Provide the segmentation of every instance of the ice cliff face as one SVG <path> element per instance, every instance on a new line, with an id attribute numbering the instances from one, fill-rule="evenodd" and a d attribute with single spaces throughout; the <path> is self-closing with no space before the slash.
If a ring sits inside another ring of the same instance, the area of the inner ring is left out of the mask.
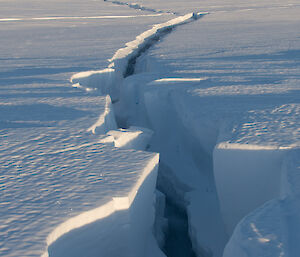
<path id="1" fill-rule="evenodd" d="M 281 171 L 281 177 L 279 185 L 280 190 L 280 194 L 272 200 L 264 204 L 248 215 L 237 225 L 231 238 L 224 251 L 224 256 L 252 256 L 256 255 L 263 256 L 297 256 L 299 252 L 298 238 L 299 220 L 299 181 L 298 177 L 300 168 L 299 163 L 299 149 L 289 152 L 284 159 Z"/>

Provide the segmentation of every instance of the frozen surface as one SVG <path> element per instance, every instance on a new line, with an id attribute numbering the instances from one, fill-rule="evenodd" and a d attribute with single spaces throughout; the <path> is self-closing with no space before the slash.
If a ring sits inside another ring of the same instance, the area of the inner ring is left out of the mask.
<path id="1" fill-rule="evenodd" d="M 282 179 L 280 184 L 281 192 L 281 196 L 270 201 L 247 216 L 238 224 L 224 252 L 224 256 L 297 256 L 299 253 L 299 237 L 298 233 L 299 229 L 299 172 L 300 167 L 299 158 L 300 154 L 299 149 L 289 152 L 283 163 Z"/>
<path id="2" fill-rule="evenodd" d="M 153 221 L 153 201 L 158 155 L 153 153 L 116 148 L 110 144 L 100 143 L 101 138 L 109 131 L 117 129 L 111 99 L 100 91 L 87 92 L 81 88 L 71 87 L 68 81 L 73 73 L 107 65 L 107 59 L 118 49 L 155 22 L 169 19 L 164 15 L 149 15 L 136 10 L 124 9 L 117 6 L 110 6 L 100 1 L 46 1 L 0 1 L 0 42 L 1 46 L 0 57 L 0 133 L 1 137 L 0 216 L 0 256 L 47 256 L 48 245 L 50 256 L 76 256 L 71 250 L 78 237 L 77 230 L 85 231 L 85 239 L 77 244 L 76 253 L 95 257 L 95 251 L 99 253 L 98 242 L 88 239 L 95 234 L 86 227 L 91 226 L 104 232 L 96 234 L 100 237 L 108 237 L 103 242 L 104 256 L 114 256 L 114 252 L 109 252 L 117 239 L 119 230 L 111 230 L 110 235 L 105 226 L 114 224 L 122 228 L 122 238 L 131 238 L 114 250 L 129 256 L 141 256 L 145 252 L 147 239 L 150 234 Z M 138 134 L 136 143 L 141 149 L 146 147 L 150 131 L 146 131 Z M 131 240 L 140 240 L 139 247 Z M 61 241 L 65 246 L 61 253 Z M 100 222 L 105 216 L 107 222 Z M 102 36 L 107 34 L 109 30 L 110 37 Z M 140 26 L 134 26 L 137 21 Z"/>
<path id="3" fill-rule="evenodd" d="M 109 96 L 79 96 L 75 95 L 67 97 L 34 97 L 30 96 L 21 98 L 14 98 L 12 94 L 12 97 L 1 97 L 0 112 L 1 110 L 0 123 L 3 134 L 10 133 L 12 134 L 18 131 L 23 134 L 23 129 L 27 128 L 27 133 L 30 133 L 30 128 L 44 127 L 45 128 L 55 128 L 69 130 L 70 132 L 74 131 L 83 133 L 88 132 L 96 133 L 96 131 L 104 133 L 111 129 L 115 129 L 117 126 L 114 119 L 114 115 L 111 106 L 111 101 Z M 19 130 L 13 130 L 15 128 Z"/>
<path id="4" fill-rule="evenodd" d="M 123 115 L 116 109 L 122 121 L 131 124 L 149 126 L 155 133 L 151 148 L 161 153 L 161 160 L 171 168 L 165 172 L 165 183 L 172 183 L 178 194 L 186 196 L 193 245 L 199 255 L 212 253 L 216 256 L 221 256 L 223 247 L 237 224 L 243 217 L 269 200 L 279 197 L 282 172 L 281 166 L 284 155 L 292 149 L 298 148 L 300 143 L 299 98 L 299 38 L 295 32 L 299 25 L 299 6 L 294 0 L 284 4 L 272 1 L 256 2 L 229 2 L 225 4 L 217 1 L 198 3 L 190 1 L 183 6 L 180 1 L 142 1 L 145 5 L 167 11 L 172 6 L 172 11 L 180 12 L 193 10 L 210 12 L 199 21 L 185 25 L 182 29 L 178 28 L 161 42 L 153 46 L 146 55 L 141 57 L 137 65 L 142 68 L 133 76 L 126 79 L 121 90 L 125 98 L 120 105 L 128 106 L 129 112 Z M 224 223 L 227 236 L 223 236 L 222 223 Z M 253 253 L 246 256 L 256 256 L 260 254 Z M 182 187 L 178 181 L 182 182 L 187 188 Z M 181 198 L 173 194 L 179 202 Z"/>
<path id="5" fill-rule="evenodd" d="M 221 252 L 216 249 L 216 245 L 224 245 L 224 241 L 211 245 L 217 237 L 220 226 L 206 225 L 215 219 L 210 213 L 218 213 L 212 208 L 215 197 L 211 197 L 211 186 L 215 178 L 222 218 L 229 237 L 235 226 L 243 217 L 267 201 L 278 197 L 280 193 L 281 167 L 283 156 L 290 149 L 299 147 L 300 138 L 299 129 L 299 51 L 300 45 L 299 38 L 295 33 L 299 24 L 299 7 L 293 3 L 284 7 L 266 1 L 262 3 L 240 3 L 233 6 L 221 4 L 218 8 L 210 7 L 211 13 L 198 22 L 187 25 L 184 30 L 178 30 L 150 51 L 150 57 L 155 58 L 159 67 L 166 66 L 166 70 L 157 69 L 156 84 L 161 84 L 161 91 L 146 94 L 147 98 L 155 99 L 155 95 L 163 98 L 160 102 L 172 103 L 176 111 L 176 118 L 201 146 L 193 151 L 195 161 L 201 164 L 201 147 L 213 160 L 214 179 L 210 179 L 204 172 L 210 167 L 205 164 L 199 168 L 201 180 L 196 187 L 196 175 L 189 183 L 187 168 L 174 170 L 178 178 L 194 189 L 189 194 L 190 205 L 188 207 L 193 243 L 199 254 L 212 249 L 220 257 Z M 244 256 L 262 256 L 254 248 Z M 230 246 L 232 247 L 240 238 L 236 235 Z M 241 256 L 237 252 L 228 252 L 228 256 Z M 162 161 L 168 153 L 162 151 L 161 157 Z M 275 215 L 268 222 L 276 224 Z M 164 136 L 171 138 L 171 134 L 166 130 Z M 246 220 L 242 222 L 245 226 L 249 225 Z M 178 129 L 178 123 L 172 124 Z M 252 8 L 244 9 L 247 5 Z M 162 97 L 163 90 L 167 91 Z M 243 240 L 247 241 L 246 234 Z"/>
<path id="6" fill-rule="evenodd" d="M 100 253 L 104 256 L 118 256 L 120 252 L 132 256 L 141 256 L 147 244 L 149 256 L 163 256 L 153 239 L 147 240 L 153 219 L 152 191 L 155 183 L 157 155 L 123 148 L 148 149 L 162 153 L 159 184 L 169 196 L 187 211 L 190 235 L 195 253 L 199 256 L 222 257 L 224 245 L 230 239 L 223 256 L 298 256 L 298 209 L 299 131 L 299 50 L 299 3 L 293 0 L 288 2 L 276 1 L 226 2 L 217 0 L 211 1 L 164 1 L 71 1 L 22 2 L 15 1 L 1 1 L 0 15 L 1 70 L 0 77 L 1 110 L 0 123 L 2 148 L 0 158 L 6 167 L 1 179 L 7 181 L 2 184 L 1 217 L 5 222 L 0 230 L 4 235 L 0 251 L 9 256 L 24 256 L 44 253 L 48 243 L 50 256 L 92 256 Z M 97 234 L 106 247 L 89 247 L 95 240 Z M 65 83 L 70 76 L 74 87 Z M 157 229 L 159 239 L 163 242 L 162 232 Z M 117 129 L 114 112 L 119 126 L 127 129 Z M 96 233 L 97 229 L 104 231 L 101 235 Z M 112 213 L 116 208 L 125 210 Z M 203 19 L 195 20 L 207 12 Z M 112 214 L 101 220 L 104 214 Z M 114 241 L 122 242 L 114 247 Z M 129 208 L 128 195 L 132 204 Z M 144 243 L 135 244 L 137 239 Z"/>
<path id="7" fill-rule="evenodd" d="M 188 13 L 188 14 L 174 18 L 166 22 L 157 24 L 150 29 L 136 36 L 135 40 L 126 43 L 125 47 L 118 49 L 109 61 L 110 63 L 108 68 L 101 70 L 83 72 L 76 74 L 71 77 L 71 82 L 74 83 L 73 86 L 86 89 L 88 91 L 99 88 L 99 91 L 103 94 L 110 94 L 113 100 L 114 101 L 118 101 L 120 97 L 119 93 L 121 90 L 120 86 L 123 79 L 134 74 L 137 60 L 140 56 L 158 41 L 177 27 L 194 21 L 202 17 L 203 13 Z"/>
<path id="8" fill-rule="evenodd" d="M 63 134 L 56 131 L 47 131 L 43 128 L 31 133 L 32 137 L 28 137 L 28 130 L 22 133 L 2 136 L 1 141 L 6 143 L 1 148 L 1 165 L 4 169 L 1 178 L 1 225 L 1 253 L 5 256 L 40 256 L 46 249 L 46 243 L 50 244 L 63 234 L 71 230 L 104 217 L 119 209 L 124 209 L 129 207 L 144 177 L 154 169 L 157 159 L 156 154 L 121 150 L 98 143 L 84 142 L 81 134 Z M 5 154 L 10 150 L 10 155 Z M 74 142 L 69 142 L 74 138 Z"/>
<path id="9" fill-rule="evenodd" d="M 212 12 L 200 21 L 188 24 L 182 29 L 178 28 L 159 44 L 153 44 L 148 54 L 140 57 L 134 65 L 136 74 L 125 79 L 120 88 L 120 101 L 115 105 L 119 121 L 126 125 L 146 126 L 155 131 L 150 148 L 161 153 L 161 159 L 169 168 L 164 170 L 163 183 L 170 183 L 169 194 L 176 188 L 174 198 L 183 205 L 187 205 L 190 228 L 194 248 L 197 254 L 221 256 L 224 247 L 236 224 L 247 214 L 269 200 L 278 197 L 280 190 L 281 164 L 284 153 L 290 149 L 299 147 L 299 74 L 298 70 L 299 40 L 294 31 L 299 24 L 296 3 L 285 4 L 266 2 L 262 3 L 255 2 L 234 5 L 212 6 L 208 3 L 203 4 Z M 111 60 L 124 77 L 128 74 L 122 69 L 132 56 L 139 52 L 139 46 L 143 46 L 143 41 L 138 39 L 127 44 L 126 48 L 119 50 Z M 188 2 L 184 7 L 178 3 L 167 1 L 159 4 L 161 9 L 172 7 L 175 12 L 195 10 L 199 11 L 197 3 Z M 144 1 L 151 6 L 159 7 L 156 2 Z"/>

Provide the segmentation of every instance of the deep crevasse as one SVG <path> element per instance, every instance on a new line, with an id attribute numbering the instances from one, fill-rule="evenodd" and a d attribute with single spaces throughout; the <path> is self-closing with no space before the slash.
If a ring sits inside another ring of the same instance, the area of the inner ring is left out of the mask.
<path id="1" fill-rule="evenodd" d="M 212 171 L 212 161 L 199 146 L 193 142 L 193 137 L 188 136 L 184 127 L 177 118 L 176 111 L 177 107 L 171 103 L 162 90 L 156 91 L 154 96 L 144 90 L 145 81 L 154 82 L 151 84 L 155 85 L 155 79 L 157 75 L 149 74 L 134 75 L 123 81 L 122 76 L 127 77 L 128 66 L 134 71 L 135 68 L 142 69 L 140 63 L 136 64 L 138 57 L 170 29 L 176 26 L 195 19 L 199 16 L 195 14 L 189 14 L 185 16 L 177 18 L 164 24 L 157 25 L 150 30 L 138 36 L 136 40 L 127 44 L 127 47 L 118 51 L 112 59 L 114 69 L 78 74 L 72 77 L 72 83 L 78 83 L 82 87 L 88 88 L 100 86 L 100 92 L 109 92 L 114 91 L 113 96 L 115 100 L 117 119 L 122 126 L 127 127 L 130 125 L 135 125 L 149 127 L 155 131 L 154 139 L 152 140 L 150 149 L 164 154 L 162 161 L 177 171 L 160 175 L 159 183 L 166 194 L 170 195 L 174 201 L 180 204 L 183 209 L 190 202 L 186 198 L 188 191 L 193 191 L 193 203 L 197 202 L 204 203 L 211 202 L 210 206 L 202 211 L 204 217 L 210 213 L 215 213 L 211 219 L 204 218 L 199 224 L 203 226 L 202 238 L 204 238 L 205 245 L 203 248 L 203 242 L 197 243 L 198 240 L 194 239 L 193 243 L 198 255 L 203 254 L 207 255 L 213 253 L 220 256 L 226 239 L 218 209 L 216 193 L 214 186 Z M 171 180 L 170 186 L 172 187 L 178 197 L 171 196 L 165 184 L 167 180 Z M 181 189 L 176 180 L 176 176 L 187 169 L 189 170 L 181 178 L 177 179 L 183 185 Z M 196 192 L 188 181 L 194 180 L 202 192 Z M 194 159 L 195 156 L 189 156 L 193 150 L 197 150 L 201 157 Z M 197 194 L 205 193 L 209 195 L 209 201 L 205 195 L 200 202 Z M 174 144 L 170 142 L 170 137 L 177 136 L 183 140 L 174 140 Z M 197 234 L 198 227 L 194 228 L 190 223 L 190 230 L 193 229 L 192 234 Z M 169 116 L 169 120 L 162 121 L 164 116 Z M 203 175 L 197 174 L 199 169 L 202 170 Z M 173 148 L 182 148 L 180 153 Z M 180 83 L 185 83 L 187 81 L 179 79 Z M 200 184 L 202 175 L 202 179 L 207 181 Z M 166 80 L 161 82 L 172 82 L 172 80 Z M 213 231 L 209 237 L 208 230 Z M 171 134 L 167 136 L 163 134 L 171 132 Z M 192 79 L 188 81 L 197 81 Z M 213 237 L 218 239 L 212 240 Z M 160 96 L 157 95 L 158 91 Z"/>
<path id="2" fill-rule="evenodd" d="M 106 205 L 73 218 L 62 224 L 51 233 L 48 238 L 48 249 L 50 256 L 62 256 L 66 254 L 78 255 L 82 254 L 82 251 L 91 253 L 95 252 L 110 256 L 120 253 L 131 256 L 139 256 L 144 252 L 147 247 L 147 241 L 151 242 L 151 232 L 150 228 L 153 221 L 153 213 L 151 210 L 153 193 L 157 166 L 152 163 L 150 168 L 145 167 L 144 173 L 138 181 L 137 185 L 132 189 L 129 197 L 114 197 L 113 199 L 112 208 L 105 207 Z M 92 87 L 96 85 L 101 85 L 100 94 L 110 93 L 114 101 L 118 101 L 118 87 L 126 68 L 126 64 L 136 58 L 151 45 L 151 41 L 157 41 L 156 37 L 162 36 L 172 27 L 194 20 L 198 18 L 198 14 L 190 14 L 156 26 L 139 36 L 136 41 L 127 44 L 127 47 L 118 51 L 112 59 L 114 69 L 111 68 L 99 71 L 87 72 L 74 75 L 71 80 L 77 83 L 73 86 L 81 88 L 84 87 L 89 91 L 93 91 Z M 111 128 L 113 128 L 113 119 L 110 104 L 110 97 L 105 97 L 107 98 L 105 109 L 93 126 L 87 130 L 100 136 L 100 143 L 114 146 L 123 149 L 145 149 L 147 142 L 153 133 L 149 130 L 137 127 L 107 131 Z M 77 237 L 82 240 L 93 244 L 92 236 L 101 237 L 102 236 L 108 236 L 108 242 L 104 243 L 107 246 L 91 248 L 83 247 L 76 249 L 68 245 L 73 244 Z M 109 232 L 104 230 L 99 234 L 94 234 L 93 230 L 104 228 L 110 224 L 120 228 Z M 115 240 L 124 242 L 116 247 L 110 246 Z M 155 248 L 155 243 L 150 243 L 152 246 L 150 252 Z M 156 157 L 153 163 L 157 163 L 158 159 Z M 101 212 L 105 213 L 103 217 L 101 219 Z M 107 135 L 100 135 L 108 131 Z M 137 240 L 141 242 L 135 246 Z M 93 226 L 92 231 L 90 226 Z"/>
<path id="3" fill-rule="evenodd" d="M 120 89 L 121 100 L 115 105 L 119 123 L 123 126 L 129 124 L 149 127 L 157 133 L 151 143 L 151 149 L 159 151 L 169 167 L 164 181 L 171 180 L 169 189 L 181 205 L 187 205 L 189 211 L 190 227 L 194 247 L 197 253 L 214 254 L 221 256 L 224 245 L 229 235 L 234 234 L 224 253 L 230 256 L 234 253 L 255 256 L 256 250 L 266 254 L 272 254 L 279 250 L 283 253 L 296 252 L 295 243 L 291 250 L 281 250 L 291 243 L 287 239 L 289 231 L 280 238 L 272 228 L 276 222 L 275 218 L 266 219 L 263 223 L 270 227 L 275 237 L 264 237 L 260 231 L 267 230 L 266 226 L 259 229 L 255 224 L 260 222 L 260 216 L 269 209 L 268 200 L 279 199 L 282 190 L 290 191 L 292 187 L 281 179 L 285 171 L 280 167 L 287 156 L 300 154 L 295 150 L 290 150 L 297 148 L 297 136 L 282 140 L 280 135 L 293 135 L 293 124 L 297 124 L 296 118 L 299 113 L 299 105 L 293 103 L 293 99 L 288 99 L 286 104 L 281 104 L 275 96 L 270 105 L 264 103 L 264 98 L 256 97 L 273 92 L 278 94 L 297 89 L 292 82 L 285 88 L 276 88 L 266 85 L 253 86 L 241 85 L 207 87 L 209 80 L 206 76 L 191 79 L 186 77 L 165 77 L 164 70 L 160 73 L 152 67 L 157 65 L 142 55 L 137 66 L 142 71 L 150 71 L 146 73 L 136 74 L 124 80 Z M 292 204 L 284 204 L 285 201 L 279 201 L 281 207 L 289 214 L 293 209 Z M 221 216 L 214 184 L 214 175 L 221 204 Z M 189 85 L 193 94 L 181 89 Z M 264 133 L 266 119 L 269 125 L 266 129 L 273 133 Z M 174 170 L 186 171 L 184 175 L 177 171 L 173 177 Z M 277 119 L 282 123 L 291 125 L 278 126 Z M 256 132 L 262 133 L 263 137 L 255 137 Z M 222 218 L 225 222 L 226 235 L 223 229 Z M 292 199 L 297 198 L 297 193 L 292 193 Z M 294 164 L 297 158 L 288 159 Z M 218 237 L 219 243 L 215 243 L 217 230 Z M 215 103 L 222 97 L 222 104 Z M 243 96 L 248 94 L 252 96 L 247 99 Z M 287 229 L 286 223 L 282 222 L 282 226 Z M 236 184 L 231 183 L 234 179 L 238 180 Z M 251 237 L 258 245 L 252 244 Z M 196 89 L 192 87 L 204 84 Z M 210 107 L 210 98 L 214 104 Z M 194 110 L 201 110 L 201 115 Z M 255 105 L 261 106 L 257 111 Z M 218 217 L 212 218 L 212 213 Z M 240 225 L 234 230 L 240 220 Z M 245 219 L 241 218 L 250 213 Z M 160 143 L 163 137 L 164 143 Z M 268 180 L 272 175 L 272 181 Z M 268 187 L 263 186 L 267 183 Z"/>

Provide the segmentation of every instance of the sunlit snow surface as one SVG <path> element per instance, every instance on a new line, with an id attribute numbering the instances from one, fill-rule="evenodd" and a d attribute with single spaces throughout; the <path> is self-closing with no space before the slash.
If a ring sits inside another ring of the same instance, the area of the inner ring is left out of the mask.
<path id="1" fill-rule="evenodd" d="M 35 131 L 25 131 L 18 134 L 9 135 L 1 138 L 2 142 L 9 142 L 9 147 L 2 147 L 1 151 L 10 151 L 9 155 L 1 157 L 1 164 L 5 171 L 1 178 L 1 189 L 2 193 L 1 198 L 1 251 L 4 256 L 40 256 L 46 248 L 46 239 L 55 227 L 72 217 L 99 207 L 111 201 L 113 197 L 123 197 L 127 196 L 144 172 L 145 165 L 154 158 L 153 154 L 142 152 L 123 151 L 97 143 L 85 142 L 81 134 L 65 133 L 58 131 L 48 131 L 44 129 L 35 129 Z M 112 213 L 111 206 L 105 210 L 108 214 Z M 80 222 L 85 223 L 79 219 L 74 227 L 79 227 Z M 95 221 L 103 216 L 99 210 L 99 217 L 95 216 Z M 24 132 L 31 133 L 31 137 L 23 134 Z M 93 215 L 89 214 L 89 219 L 93 219 Z M 54 240 L 49 238 L 49 243 Z"/>
<path id="2" fill-rule="evenodd" d="M 232 236 L 224 253 L 224 257 L 295 256 L 299 252 L 297 244 L 298 209 L 297 173 L 299 169 L 299 121 L 299 58 L 300 44 L 297 32 L 299 27 L 299 4 L 295 1 L 255 1 L 251 2 L 223 1 L 177 1 L 144 0 L 138 3 L 113 1 L 43 1 L 1 1 L 0 37 L 1 51 L 0 93 L 1 165 L 5 169 L 1 176 L 1 228 L 0 253 L 6 256 L 38 256 L 44 253 L 48 245 L 64 233 L 100 218 L 99 212 L 88 213 L 110 201 L 112 196 L 123 196 L 138 185 L 139 178 L 156 168 L 157 156 L 149 153 L 113 148 L 113 146 L 127 148 L 131 146 L 145 148 L 152 131 L 138 128 L 144 126 L 154 130 L 150 150 L 161 152 L 161 160 L 167 165 L 165 179 L 184 193 L 193 248 L 197 254 L 221 256 L 226 242 Z M 193 12 L 209 12 L 204 19 L 176 28 L 136 61 L 135 74 L 121 81 L 118 76 L 124 73 L 126 62 L 161 32 L 157 23 L 163 24 L 175 16 Z M 117 130 L 110 98 L 99 95 L 111 93 L 119 121 L 138 127 Z M 50 251 L 55 254 L 61 247 L 73 256 L 76 252 L 64 247 L 64 243 L 79 237 L 67 236 Z M 72 77 L 73 87 L 65 82 L 74 72 L 85 72 Z M 119 207 L 128 207 L 126 198 L 116 202 Z M 126 230 L 129 222 L 116 223 Z M 70 217 L 81 217 L 75 222 L 67 223 Z M 102 82 L 113 82 L 114 89 Z M 104 212 L 113 208 L 108 204 Z M 149 200 L 147 209 L 152 206 Z"/>
<path id="3" fill-rule="evenodd" d="M 155 15 L 109 5 L 99 1 L 49 1 L 45 2 L 29 1 L 1 1 L 0 6 L 1 23 L 0 30 L 1 58 L 0 87 L 0 161 L 1 165 L 0 186 L 0 256 L 40 256 L 47 253 L 47 247 L 63 234 L 109 215 L 120 209 L 128 209 L 146 178 L 151 173 L 155 174 L 155 168 L 159 157 L 153 153 L 115 148 L 112 144 L 99 143 L 106 132 L 117 129 L 110 98 L 97 92 L 89 95 L 85 90 L 72 87 L 68 80 L 73 73 L 106 66 L 107 60 L 118 49 L 155 22 L 168 20 L 164 15 Z M 143 131 L 136 136 L 141 150 L 145 149 L 149 136 L 142 139 Z M 123 249 L 124 255 L 132 256 L 132 245 Z M 154 190 L 155 180 L 152 185 L 145 190 L 150 197 Z M 146 212 L 152 213 L 152 202 L 150 198 L 147 203 L 149 210 L 144 206 Z M 117 224 L 122 227 L 131 222 L 130 218 Z M 106 251 L 106 256 L 111 246 L 106 242 Z"/>

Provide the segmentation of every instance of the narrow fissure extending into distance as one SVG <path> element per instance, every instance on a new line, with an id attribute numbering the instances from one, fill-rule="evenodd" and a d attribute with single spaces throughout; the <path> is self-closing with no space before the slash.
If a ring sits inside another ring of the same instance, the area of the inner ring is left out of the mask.
<path id="1" fill-rule="evenodd" d="M 188 13 L 188 14 L 174 18 L 166 22 L 160 24 L 156 24 L 150 29 L 137 36 L 135 40 L 127 43 L 125 47 L 118 50 L 110 60 L 109 68 L 99 71 L 93 71 L 89 73 L 84 72 L 76 75 L 71 78 L 72 83 L 87 83 L 86 88 L 97 87 L 101 87 L 101 94 L 110 94 L 114 108 L 115 118 L 119 128 L 130 128 L 131 126 L 144 127 L 153 130 L 155 135 L 149 143 L 148 150 L 160 153 L 164 162 L 169 164 L 173 160 L 169 160 L 166 153 L 169 152 L 172 156 L 176 156 L 176 149 L 168 145 L 168 149 L 164 148 L 163 130 L 165 130 L 164 124 L 158 128 L 152 128 L 150 124 L 145 124 L 141 117 L 128 117 L 124 116 L 124 109 L 128 108 L 128 115 L 132 112 L 141 112 L 143 117 L 147 116 L 147 112 L 142 105 L 137 104 L 133 106 L 128 105 L 127 101 L 132 93 L 126 86 L 127 81 L 134 80 L 137 73 L 143 72 L 147 72 L 140 61 L 142 57 L 147 56 L 147 51 L 164 37 L 172 32 L 179 26 L 193 22 L 203 17 L 206 13 Z M 166 179 L 165 183 L 161 183 L 157 189 L 166 195 L 165 219 L 168 219 L 168 229 L 164 229 L 165 235 L 165 243 L 159 245 L 168 257 L 184 256 L 191 257 L 197 256 L 193 250 L 194 238 L 191 239 L 189 218 L 187 214 L 187 209 L 188 205 L 184 198 L 187 190 L 182 191 L 179 187 L 184 182 L 180 182 L 170 185 L 176 191 L 175 195 L 169 194 L 168 189 L 164 189 L 164 184 L 167 188 L 169 183 Z M 175 174 L 171 171 L 170 176 L 170 180 L 174 180 Z M 163 173 L 164 167 L 160 167 L 158 173 Z M 188 166 L 184 160 L 181 166 Z M 91 75 L 95 77 L 90 80 L 87 78 Z M 177 195 L 180 200 L 175 199 Z M 179 147 L 180 142 L 176 142 Z M 174 120 L 175 124 L 178 121 Z"/>
<path id="2" fill-rule="evenodd" d="M 166 194 L 166 200 L 165 207 L 164 216 L 168 221 L 167 231 L 165 233 L 165 240 L 164 245 L 161 250 L 165 253 L 167 257 L 197 257 L 193 249 L 191 239 L 189 234 L 188 217 L 187 212 L 184 206 L 180 206 L 176 203 L 168 196 Z M 144 54 L 153 46 L 157 43 L 164 37 L 173 31 L 174 27 L 167 27 L 162 29 L 144 45 L 136 51 L 136 53 L 128 60 L 127 65 L 123 74 L 124 79 L 135 74 L 136 67 L 137 61 L 139 57 Z M 192 16 L 195 20 L 199 17 L 196 16 Z M 123 123 L 117 120 L 118 125 Z M 130 127 L 131 124 L 126 124 L 126 127 Z M 160 173 L 161 169 L 159 168 L 158 172 Z"/>

